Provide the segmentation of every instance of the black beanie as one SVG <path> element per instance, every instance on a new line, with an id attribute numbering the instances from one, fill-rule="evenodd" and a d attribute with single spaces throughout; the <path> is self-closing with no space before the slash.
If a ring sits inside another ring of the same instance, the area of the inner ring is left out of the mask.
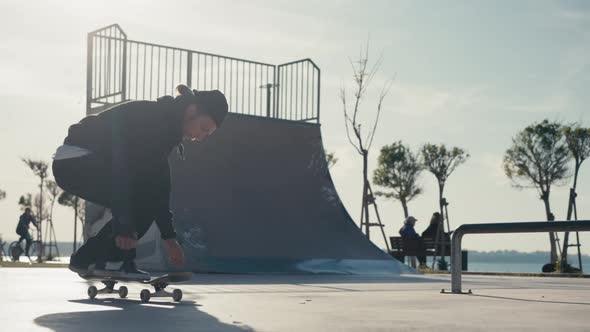
<path id="1" fill-rule="evenodd" d="M 177 95 L 174 98 L 174 102 L 177 106 L 177 109 L 181 111 L 182 115 L 184 111 L 188 105 L 196 103 L 195 102 L 195 95 L 194 95 L 192 90 L 187 86 L 183 84 L 176 86 Z"/>
<path id="2" fill-rule="evenodd" d="M 201 91 L 193 90 L 196 105 L 199 111 L 204 113 L 210 115 L 215 122 L 218 128 L 220 127 L 226 117 L 228 110 L 228 104 L 226 99 L 223 93 L 218 90 L 205 91 Z"/>

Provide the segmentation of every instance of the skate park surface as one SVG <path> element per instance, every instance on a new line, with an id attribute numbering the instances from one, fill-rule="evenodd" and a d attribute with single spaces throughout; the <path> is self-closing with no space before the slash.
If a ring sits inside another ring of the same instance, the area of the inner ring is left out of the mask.
<path id="1" fill-rule="evenodd" d="M 182 302 L 174 303 L 167 299 L 154 299 L 146 305 L 140 302 L 139 295 L 142 285 L 129 284 L 129 297 L 121 300 L 116 294 L 99 296 L 94 300 L 87 299 L 86 292 L 89 283 L 68 270 L 60 268 L 0 268 L 0 280 L 2 284 L 0 319 L 3 329 L 23 331 L 182 331 L 405 331 L 410 330 L 465 331 L 542 331 L 547 330 L 588 331 L 590 323 L 587 315 L 590 311 L 590 284 L 587 279 L 563 278 L 477 276 L 472 275 L 464 276 L 464 290 L 473 289 L 473 295 L 440 294 L 441 289 L 450 289 L 449 275 L 375 275 L 371 276 L 349 275 L 266 275 L 196 274 L 191 281 L 177 286 L 185 292 Z"/>

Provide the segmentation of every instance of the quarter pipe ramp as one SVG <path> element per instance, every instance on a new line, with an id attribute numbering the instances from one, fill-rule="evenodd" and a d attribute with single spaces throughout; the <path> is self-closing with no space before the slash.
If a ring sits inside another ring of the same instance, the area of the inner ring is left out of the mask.
<path id="1" fill-rule="evenodd" d="M 236 273 L 343 273 L 362 274 L 385 273 L 413 273 L 411 269 L 395 260 L 368 241 L 351 219 L 339 198 L 329 173 L 322 144 L 320 125 L 245 115 L 230 114 L 222 127 L 205 142 L 185 145 L 185 161 L 176 152 L 171 155 L 172 190 L 171 203 L 179 239 L 185 249 L 187 268 L 197 272 Z M 153 227 L 142 241 L 139 250 L 140 266 L 154 270 L 169 269 L 159 244 L 157 229 Z"/>

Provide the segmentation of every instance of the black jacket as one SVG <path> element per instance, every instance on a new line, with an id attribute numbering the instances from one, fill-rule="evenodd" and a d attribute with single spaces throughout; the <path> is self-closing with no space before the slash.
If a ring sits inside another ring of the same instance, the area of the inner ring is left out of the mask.
<path id="1" fill-rule="evenodd" d="M 170 210 L 170 170 L 168 162 L 168 157 L 173 148 L 181 143 L 182 139 L 183 105 L 175 98 L 167 96 L 160 98 L 157 102 L 149 101 L 132 101 L 121 104 L 95 115 L 88 116 L 70 127 L 63 144 L 73 145 L 87 149 L 105 161 L 106 165 L 112 165 L 112 176 L 116 178 L 119 188 L 114 190 L 114 194 L 125 192 L 126 188 L 132 187 L 136 190 L 141 190 L 142 186 L 149 187 L 149 192 L 154 193 L 146 204 L 154 208 L 156 223 L 164 239 L 176 237 L 173 222 L 173 216 Z M 123 227 L 129 228 L 133 226 L 123 222 Z M 119 233 L 131 232 L 133 229 L 125 229 Z"/>
<path id="2" fill-rule="evenodd" d="M 27 232 L 29 228 L 29 224 L 32 223 L 37 229 L 38 227 L 34 217 L 32 215 L 28 215 L 24 213 L 20 216 L 19 221 L 17 225 L 16 232 L 18 234 L 19 234 Z"/>
<path id="3" fill-rule="evenodd" d="M 422 238 L 424 238 L 435 239 L 437 234 L 439 224 L 438 223 L 436 224 L 431 224 L 424 230 L 422 234 Z"/>

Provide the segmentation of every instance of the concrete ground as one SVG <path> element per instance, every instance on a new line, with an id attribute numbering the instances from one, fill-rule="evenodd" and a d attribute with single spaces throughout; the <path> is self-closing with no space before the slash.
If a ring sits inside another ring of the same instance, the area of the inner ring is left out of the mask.
<path id="1" fill-rule="evenodd" d="M 347 276 L 304 276 L 198 275 L 188 284 L 180 285 L 185 294 L 183 302 L 176 304 L 167 299 L 153 299 L 148 305 L 138 301 L 142 285 L 129 284 L 129 299 L 123 299 L 110 295 L 100 295 L 92 301 L 86 297 L 88 282 L 65 269 L 23 268 L 0 268 L 0 326 L 3 331 L 159 331 L 395 331 L 419 330 L 440 331 L 534 331 L 547 330 L 590 331 L 590 279 L 475 276 L 464 276 L 464 289 L 473 289 L 474 295 L 440 294 L 441 289 L 450 287 L 449 275 L 431 275 L 391 277 Z"/>

